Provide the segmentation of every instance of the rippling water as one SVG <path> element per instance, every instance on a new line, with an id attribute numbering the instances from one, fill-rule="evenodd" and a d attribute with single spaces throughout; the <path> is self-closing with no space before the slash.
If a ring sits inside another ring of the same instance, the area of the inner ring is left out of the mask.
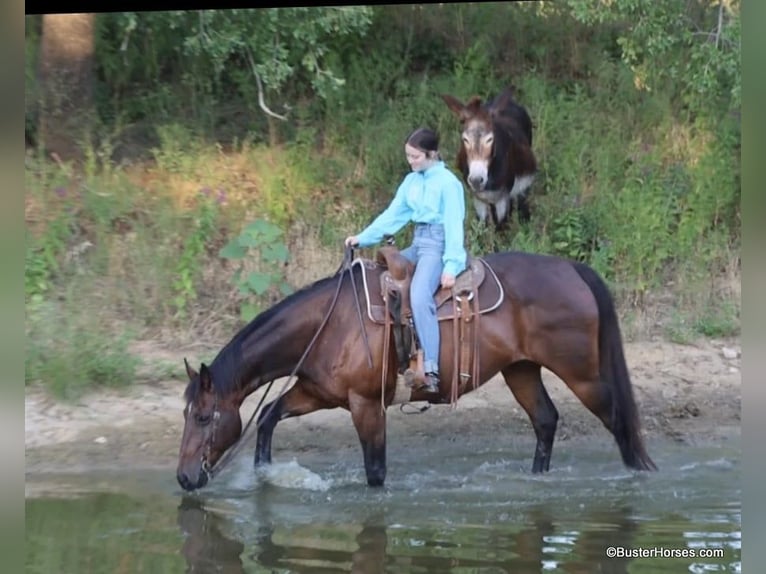
<path id="1" fill-rule="evenodd" d="M 389 471 L 385 489 L 367 488 L 360 455 L 331 460 L 311 454 L 279 462 L 255 474 L 245 455 L 208 488 L 190 497 L 179 492 L 172 469 L 160 472 L 135 469 L 127 473 L 27 477 L 26 525 L 27 543 L 27 572 L 133 572 L 408 573 L 492 574 L 510 572 L 739 572 L 741 525 L 740 446 L 735 440 L 723 445 L 691 446 L 673 443 L 651 444 L 651 452 L 662 471 L 652 474 L 628 472 L 622 466 L 611 442 L 569 442 L 555 453 L 551 472 L 541 477 L 529 474 L 530 450 L 497 450 L 478 443 L 409 450 L 389 448 Z"/>

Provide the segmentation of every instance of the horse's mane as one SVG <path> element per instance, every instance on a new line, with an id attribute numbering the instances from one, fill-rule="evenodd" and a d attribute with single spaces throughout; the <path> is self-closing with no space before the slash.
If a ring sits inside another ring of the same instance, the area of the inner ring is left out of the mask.
<path id="1" fill-rule="evenodd" d="M 240 330 L 219 352 L 208 367 L 210 371 L 214 390 L 221 396 L 225 396 L 236 389 L 239 383 L 236 374 L 242 362 L 242 344 L 253 333 L 269 321 L 276 315 L 283 313 L 300 304 L 308 297 L 323 289 L 330 284 L 335 284 L 339 277 L 340 269 L 333 275 L 321 278 L 284 298 L 271 307 L 259 314 Z M 188 385 L 185 392 L 185 397 L 187 402 L 195 400 L 200 394 L 200 382 L 197 376 Z"/>

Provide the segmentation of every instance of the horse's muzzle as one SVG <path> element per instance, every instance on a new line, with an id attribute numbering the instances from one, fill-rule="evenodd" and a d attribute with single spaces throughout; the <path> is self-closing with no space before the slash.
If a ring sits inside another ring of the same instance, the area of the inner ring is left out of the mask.
<path id="1" fill-rule="evenodd" d="M 188 476 L 185 473 L 179 472 L 177 474 L 177 480 L 179 484 L 184 490 L 188 491 L 192 491 L 203 487 L 207 484 L 208 480 L 208 475 L 203 472 L 200 473 L 196 482 L 192 482 Z"/>

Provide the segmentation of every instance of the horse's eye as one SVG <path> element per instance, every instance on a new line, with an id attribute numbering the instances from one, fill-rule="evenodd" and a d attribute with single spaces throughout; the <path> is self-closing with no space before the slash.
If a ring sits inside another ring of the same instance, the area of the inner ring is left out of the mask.
<path id="1" fill-rule="evenodd" d="M 195 421 L 198 425 L 203 426 L 204 426 L 210 423 L 211 417 L 210 415 L 203 415 L 197 414 L 195 417 Z"/>
<path id="2" fill-rule="evenodd" d="M 490 135 L 485 139 L 485 143 L 486 145 L 490 145 L 493 143 L 493 139 L 494 139 L 492 135 Z"/>

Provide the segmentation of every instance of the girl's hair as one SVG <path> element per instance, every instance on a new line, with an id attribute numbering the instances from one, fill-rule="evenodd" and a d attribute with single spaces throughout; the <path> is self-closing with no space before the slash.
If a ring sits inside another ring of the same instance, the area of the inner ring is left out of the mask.
<path id="1" fill-rule="evenodd" d="M 438 152 L 439 146 L 439 137 L 436 132 L 428 128 L 421 127 L 415 130 L 408 135 L 404 143 L 425 152 Z"/>

